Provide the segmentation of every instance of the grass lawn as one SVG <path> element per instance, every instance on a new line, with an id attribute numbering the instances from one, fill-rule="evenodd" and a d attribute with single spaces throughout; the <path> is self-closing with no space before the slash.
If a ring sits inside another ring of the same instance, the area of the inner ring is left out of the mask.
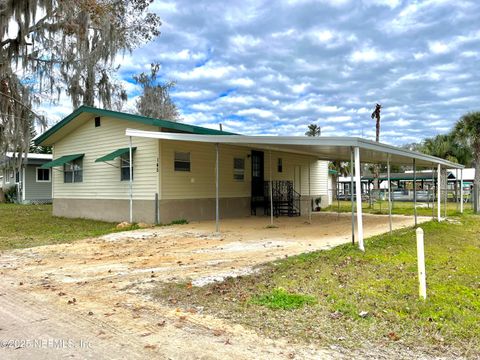
<path id="1" fill-rule="evenodd" d="M 425 234 L 427 285 L 427 301 L 419 300 L 418 292 L 415 233 L 413 229 L 398 230 L 391 235 L 378 236 L 366 240 L 366 252 L 362 253 L 350 245 L 343 245 L 328 251 L 321 251 L 288 258 L 264 265 L 259 273 L 214 284 L 200 288 L 185 284 L 162 284 L 152 293 L 160 301 L 177 301 L 177 306 L 185 307 L 202 306 L 206 312 L 252 328 L 265 335 L 273 337 L 286 337 L 293 341 L 314 343 L 321 346 L 337 345 L 346 348 L 369 351 L 380 348 L 393 349 L 404 348 L 430 354 L 453 357 L 461 355 L 471 358 L 480 357 L 480 218 L 471 215 L 458 217 L 458 223 L 432 222 L 422 224 Z"/>
<path id="2" fill-rule="evenodd" d="M 414 213 L 414 203 L 412 202 L 394 201 L 396 202 L 392 202 L 392 214 L 401 215 L 407 215 L 412 216 Z M 388 201 L 377 201 L 370 207 L 369 202 L 362 202 L 362 208 L 364 212 L 375 214 L 388 214 Z M 435 203 L 432 211 L 432 203 L 428 204 L 424 202 L 417 202 L 417 212 L 418 216 L 437 216 L 437 204 Z M 342 212 L 351 212 L 351 201 L 334 201 L 331 206 L 330 206 L 321 210 L 323 211 Z M 460 203 L 457 211 L 457 204 L 452 202 L 447 202 L 447 216 L 455 216 L 460 215 L 459 210 Z M 472 204 L 467 202 L 464 206 L 464 213 L 472 213 Z M 441 208 L 441 216 L 444 217 L 444 204 L 442 201 Z"/>
<path id="3" fill-rule="evenodd" d="M 69 242 L 75 240 L 90 237 L 98 236 L 116 231 L 115 224 L 106 222 L 83 219 L 76 219 L 52 217 L 52 205 L 29 205 L 7 204 L 0 204 L 0 250 L 31 247 L 41 245 Z"/>

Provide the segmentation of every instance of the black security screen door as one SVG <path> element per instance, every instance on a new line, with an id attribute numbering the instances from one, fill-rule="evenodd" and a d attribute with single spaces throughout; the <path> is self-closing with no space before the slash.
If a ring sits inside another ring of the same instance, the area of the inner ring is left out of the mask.
<path id="1" fill-rule="evenodd" d="M 253 151 L 251 156 L 252 160 L 252 197 L 258 197 L 264 195 L 264 153 L 260 151 Z"/>

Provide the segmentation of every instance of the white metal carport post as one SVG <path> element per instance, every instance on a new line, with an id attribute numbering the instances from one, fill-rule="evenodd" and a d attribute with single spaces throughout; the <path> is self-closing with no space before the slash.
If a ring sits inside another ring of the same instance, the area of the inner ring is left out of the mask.
<path id="1" fill-rule="evenodd" d="M 441 164 L 438 164 L 437 171 L 437 207 L 438 205 L 437 212 L 437 219 L 439 223 L 441 220 Z"/>
<path id="2" fill-rule="evenodd" d="M 270 182 L 269 186 L 270 200 L 270 225 L 273 226 L 273 188 L 272 171 L 271 152 L 270 148 L 269 151 L 269 178 Z"/>
<path id="3" fill-rule="evenodd" d="M 130 135 L 129 140 L 129 222 L 133 224 L 133 182 L 132 151 L 132 138 Z"/>
<path id="4" fill-rule="evenodd" d="M 387 160 L 387 177 L 388 197 L 388 201 L 389 221 L 389 229 L 391 235 L 392 233 L 392 213 L 391 194 L 391 185 L 390 166 L 390 155 L 388 155 Z"/>
<path id="5" fill-rule="evenodd" d="M 354 150 L 355 172 L 356 201 L 357 209 L 357 222 L 358 236 L 359 250 L 365 251 L 364 247 L 363 236 L 363 218 L 361 198 L 361 174 L 360 170 L 361 166 L 360 161 L 360 151 L 359 147 L 355 147 Z"/>
<path id="6" fill-rule="evenodd" d="M 216 165 L 215 169 L 216 173 L 215 175 L 216 193 L 215 205 L 216 207 L 216 232 L 219 233 L 219 144 L 217 143 L 215 144 L 216 152 Z"/>
<path id="7" fill-rule="evenodd" d="M 312 208 L 311 189 L 311 161 L 309 158 L 308 176 L 308 185 L 309 207 L 309 222 L 311 225 L 312 215 Z"/>
<path id="8" fill-rule="evenodd" d="M 463 201 L 464 203 L 463 194 L 463 169 L 460 169 L 460 213 L 463 213 Z"/>
<path id="9" fill-rule="evenodd" d="M 355 242 L 355 227 L 354 220 L 355 216 L 354 201 L 353 193 L 354 181 L 354 151 L 352 147 L 351 149 L 350 170 L 350 181 L 351 179 L 350 187 L 351 207 L 351 213 L 352 233 L 352 246 Z"/>

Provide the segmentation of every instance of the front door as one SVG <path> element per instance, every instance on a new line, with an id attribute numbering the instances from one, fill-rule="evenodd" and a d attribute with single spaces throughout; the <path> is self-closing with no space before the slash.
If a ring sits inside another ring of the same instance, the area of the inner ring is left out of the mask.
<path id="1" fill-rule="evenodd" d="M 252 180 L 251 184 L 252 188 L 251 191 L 252 197 L 264 197 L 264 153 L 260 151 L 252 151 L 251 157 L 252 161 Z"/>

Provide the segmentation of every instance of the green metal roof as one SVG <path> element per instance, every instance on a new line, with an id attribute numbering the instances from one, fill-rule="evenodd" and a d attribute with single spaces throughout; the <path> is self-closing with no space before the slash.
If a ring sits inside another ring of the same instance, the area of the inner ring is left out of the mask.
<path id="1" fill-rule="evenodd" d="M 73 155 L 66 155 L 47 163 L 43 164 L 40 168 L 46 169 L 49 168 L 61 166 L 71 161 L 84 157 L 84 154 L 75 154 Z"/>
<path id="2" fill-rule="evenodd" d="M 95 162 L 102 162 L 111 161 L 123 155 L 124 154 L 129 153 L 129 148 L 122 148 L 117 150 L 116 150 L 106 155 L 95 160 Z M 132 147 L 132 152 L 136 150 L 136 147 Z"/>
<path id="3" fill-rule="evenodd" d="M 165 120 L 157 119 L 143 116 L 108 110 L 83 105 L 69 115 L 42 134 L 34 140 L 35 145 L 39 145 L 44 141 L 75 119 L 79 115 L 86 112 L 98 116 L 107 116 L 128 121 L 174 130 L 188 133 L 204 135 L 237 135 L 234 133 L 211 129 L 203 127 Z"/>

